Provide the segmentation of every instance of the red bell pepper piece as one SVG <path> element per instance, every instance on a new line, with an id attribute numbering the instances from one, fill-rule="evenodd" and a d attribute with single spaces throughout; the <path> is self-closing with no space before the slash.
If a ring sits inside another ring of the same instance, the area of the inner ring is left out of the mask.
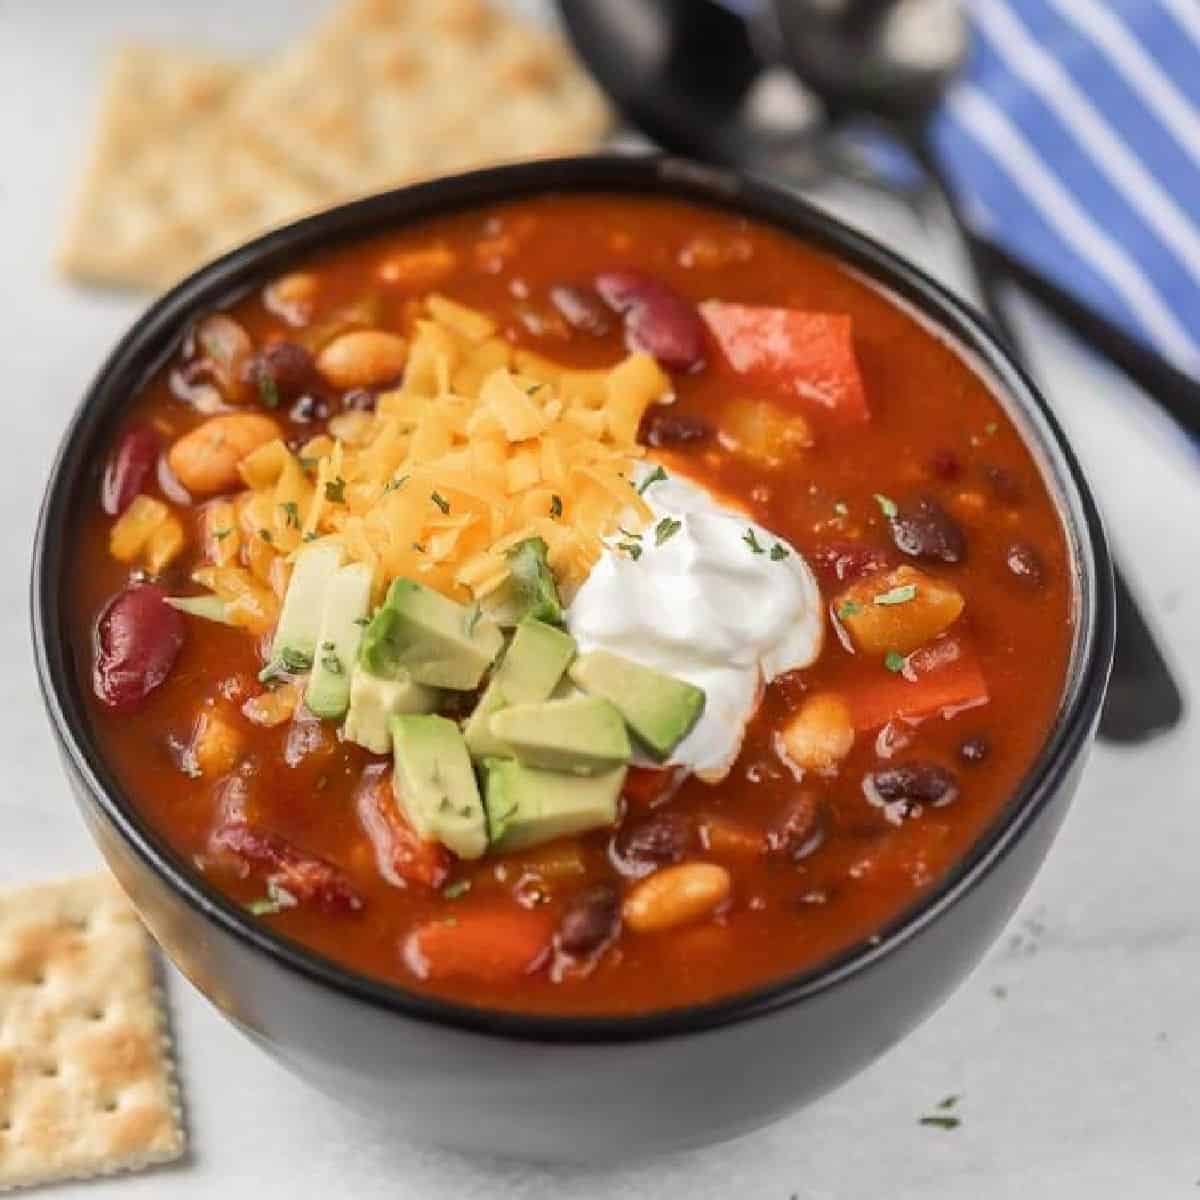
<path id="1" fill-rule="evenodd" d="M 373 847 L 379 872 L 386 881 L 395 886 L 403 887 L 410 883 L 436 889 L 444 885 L 455 859 L 450 851 L 438 843 L 425 841 L 418 836 L 394 797 L 390 777 L 369 768 L 357 798 L 359 820 Z"/>
<path id="2" fill-rule="evenodd" d="M 411 970 L 422 980 L 469 979 L 485 983 L 501 983 L 517 979 L 539 967 L 550 949 L 555 921 L 545 913 L 514 908 L 468 911 L 455 909 L 448 919 L 431 921 L 418 927 L 409 934 L 403 945 L 404 960 Z"/>

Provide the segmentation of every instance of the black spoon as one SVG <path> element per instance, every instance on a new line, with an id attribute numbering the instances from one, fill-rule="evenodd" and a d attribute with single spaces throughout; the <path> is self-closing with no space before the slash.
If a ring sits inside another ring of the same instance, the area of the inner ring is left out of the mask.
<path id="1" fill-rule="evenodd" d="M 819 121 L 801 97 L 791 106 L 796 116 L 790 125 L 760 119 L 753 100 L 773 60 L 787 60 L 828 106 L 832 119 L 870 114 L 911 150 L 938 184 L 960 228 L 983 302 L 998 331 L 1014 346 L 1013 333 L 999 300 L 998 259 L 964 222 L 927 146 L 928 118 L 960 65 L 968 44 L 956 7 L 941 0 L 918 0 L 943 26 L 939 56 L 909 58 L 887 52 L 897 37 L 896 0 L 777 0 L 775 12 L 760 3 L 732 5 L 758 10 L 752 24 L 712 0 L 561 0 L 562 15 L 580 53 L 630 121 L 671 151 L 802 181 L 848 165 L 844 159 L 831 162 Z M 1139 608 L 1117 572 L 1118 638 L 1112 679 L 1101 722 L 1101 735 L 1116 741 L 1138 742 L 1175 725 L 1183 714 L 1179 692 Z M 1176 377 L 1178 394 L 1195 382 Z M 1183 395 L 1174 411 L 1186 410 L 1191 397 Z M 917 50 L 928 49 L 928 38 L 916 39 Z M 910 10 L 898 20 L 914 20 Z"/>
<path id="2" fill-rule="evenodd" d="M 1002 265 L 990 245 L 977 236 L 929 143 L 929 126 L 944 90 L 961 65 L 969 42 L 961 9 L 949 0 L 843 0 L 839 5 L 825 0 L 775 0 L 775 27 L 786 58 L 803 81 L 822 97 L 834 118 L 863 114 L 875 119 L 907 147 L 937 186 L 962 239 L 984 313 L 1018 359 L 1029 359 L 1002 303 Z M 1100 734 L 1112 741 L 1140 742 L 1175 726 L 1183 716 L 1181 695 L 1144 616 L 1118 566 L 1115 574 L 1118 614 L 1118 635 L 1112 675 L 1100 725 Z"/>

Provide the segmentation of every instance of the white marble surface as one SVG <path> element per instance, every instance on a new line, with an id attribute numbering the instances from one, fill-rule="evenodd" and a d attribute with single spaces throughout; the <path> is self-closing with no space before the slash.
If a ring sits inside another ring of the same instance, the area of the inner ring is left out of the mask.
<path id="1" fill-rule="evenodd" d="M 1139 752 L 1098 748 L 1069 821 L 1022 912 L 970 981 L 922 1029 L 867 1072 L 817 1106 L 742 1142 L 665 1161 L 610 1171 L 551 1170 L 458 1157 L 404 1143 L 306 1089 L 245 1042 L 175 974 L 169 979 L 191 1135 L 188 1161 L 169 1171 L 58 1189 L 61 1196 L 228 1197 L 338 1196 L 470 1200 L 582 1200 L 595 1197 L 899 1198 L 1106 1198 L 1194 1196 L 1200 1176 L 1200 794 L 1196 791 L 1200 728 L 1195 715 L 1182 730 Z M 27 635 L 27 570 L 35 510 L 59 431 L 101 357 L 140 308 L 138 299 L 84 293 L 57 281 L 48 264 L 67 184 L 80 159 L 102 51 L 120 33 L 239 49 L 267 47 L 321 6 L 318 0 L 178 0 L 0 0 L 0 364 L 1 368 L 0 581 L 0 757 L 8 784 L 0 793 L 0 883 L 68 873 L 96 862 L 64 787 L 36 694 Z M 1199 534 L 1200 464 L 1129 391 L 1030 310 L 1022 311 L 1046 386 L 1077 442 L 1126 559 L 1192 697 L 1200 697 Z M 828 200 L 889 234 L 913 256 L 948 270 L 953 264 L 943 240 L 862 198 L 841 194 Z M 948 1094 L 960 1094 L 961 1127 L 950 1133 L 918 1126 L 916 1119 Z"/>

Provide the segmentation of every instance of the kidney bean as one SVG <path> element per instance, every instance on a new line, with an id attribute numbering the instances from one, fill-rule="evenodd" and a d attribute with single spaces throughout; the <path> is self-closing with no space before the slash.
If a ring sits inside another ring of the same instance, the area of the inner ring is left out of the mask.
<path id="1" fill-rule="evenodd" d="M 966 538 L 960 526 L 934 498 L 923 496 L 901 506 L 890 522 L 894 543 L 900 551 L 912 557 L 937 560 L 947 563 L 959 563 L 966 558 Z"/>
<path id="2" fill-rule="evenodd" d="M 210 854 L 234 858 L 248 868 L 265 871 L 267 883 L 285 891 L 299 903 L 312 903 L 323 910 L 336 913 L 355 912 L 363 907 L 364 901 L 341 870 L 329 861 L 304 852 L 281 836 L 240 821 L 218 826 L 209 839 Z"/>
<path id="3" fill-rule="evenodd" d="M 270 407 L 280 403 L 287 403 L 318 387 L 320 382 L 313 357 L 307 349 L 298 343 L 282 340 L 266 346 L 249 360 L 246 371 L 247 381 L 257 388 L 260 399 Z"/>
<path id="4" fill-rule="evenodd" d="M 974 764 L 981 762 L 987 757 L 990 751 L 990 741 L 985 735 L 977 735 L 962 742 L 959 747 L 959 756 L 963 761 Z"/>
<path id="5" fill-rule="evenodd" d="M 825 543 L 816 547 L 810 556 L 810 560 L 816 569 L 838 582 L 853 581 L 874 573 L 888 566 L 890 561 L 888 555 L 881 549 L 859 542 L 843 540 Z"/>
<path id="6" fill-rule="evenodd" d="M 135 426 L 124 432 L 106 466 L 101 485 L 101 508 L 110 516 L 120 516 L 140 491 L 147 477 L 157 462 L 162 442 L 157 432 L 147 426 Z"/>
<path id="7" fill-rule="evenodd" d="M 615 270 L 600 273 L 595 280 L 595 286 L 605 303 L 624 318 L 627 343 L 631 349 L 647 352 L 668 370 L 693 371 L 704 365 L 704 327 L 693 305 L 658 280 L 636 271 Z"/>
<path id="8" fill-rule="evenodd" d="M 99 618 L 96 633 L 97 647 L 93 675 L 93 688 L 98 699 L 112 710 L 127 712 L 136 708 L 168 675 L 182 646 L 185 624 L 182 615 L 165 601 L 166 591 L 154 585 L 137 585 L 124 590 L 111 601 Z"/>
<path id="9" fill-rule="evenodd" d="M 1006 553 L 1006 563 L 1011 573 L 1022 582 L 1034 587 L 1040 586 L 1044 580 L 1044 569 L 1041 558 L 1036 549 L 1027 543 L 1019 542 L 1010 545 Z"/>
<path id="10" fill-rule="evenodd" d="M 568 904 L 559 923 L 558 944 L 563 951 L 574 956 L 584 956 L 600 948 L 616 934 L 620 917 L 620 903 L 616 889 L 611 884 L 601 883 L 588 888 L 574 896 Z"/>
<path id="11" fill-rule="evenodd" d="M 615 853 L 630 874 L 644 874 L 647 869 L 654 866 L 678 862 L 684 857 L 691 843 L 693 830 L 690 821 L 679 812 L 661 812 L 621 831 L 615 840 Z"/>
<path id="12" fill-rule="evenodd" d="M 879 769 L 868 774 L 864 780 L 864 792 L 870 802 L 879 806 L 897 805 L 899 814 L 906 816 L 914 805 L 944 806 L 954 801 L 959 793 L 957 779 L 951 771 L 937 764 L 922 762 L 912 762 Z"/>
<path id="13" fill-rule="evenodd" d="M 707 440 L 713 435 L 712 426 L 702 419 L 690 414 L 673 412 L 670 405 L 653 405 L 645 412 L 640 425 L 638 439 L 641 443 L 656 447 L 674 446 Z"/>
<path id="14" fill-rule="evenodd" d="M 573 329 L 597 337 L 607 335 L 611 325 L 609 315 L 600 299 L 592 290 L 568 285 L 558 285 L 550 289 L 550 300 L 556 310 Z"/>
<path id="15" fill-rule="evenodd" d="M 784 856 L 794 861 L 799 861 L 813 852 L 820 844 L 822 837 L 820 826 L 821 820 L 821 805 L 818 797 L 810 792 L 802 792 L 787 804 L 781 818 L 767 831 L 767 848 L 770 853 Z"/>

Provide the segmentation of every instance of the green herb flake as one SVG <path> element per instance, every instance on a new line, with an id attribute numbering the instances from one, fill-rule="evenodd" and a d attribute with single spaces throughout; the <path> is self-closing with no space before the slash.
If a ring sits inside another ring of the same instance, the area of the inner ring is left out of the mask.
<path id="1" fill-rule="evenodd" d="M 918 1125 L 932 1127 L 947 1131 L 951 1131 L 958 1128 L 962 1123 L 959 1117 L 947 1115 L 926 1115 L 919 1118 Z"/>
<path id="2" fill-rule="evenodd" d="M 371 624 L 371 618 L 363 616 L 354 620 L 354 625 L 365 628 Z"/>
<path id="3" fill-rule="evenodd" d="M 959 1094 L 952 1094 L 945 1097 L 936 1107 L 940 1110 L 947 1110 L 955 1108 L 961 1098 Z"/>
<path id="4" fill-rule="evenodd" d="M 334 480 L 326 482 L 324 491 L 326 499 L 333 503 L 341 504 L 345 503 L 345 491 L 346 481 L 339 476 Z"/>
<path id="5" fill-rule="evenodd" d="M 433 491 L 430 498 L 433 502 L 440 510 L 444 515 L 450 512 L 450 503 L 436 491 Z"/>
<path id="6" fill-rule="evenodd" d="M 331 674 L 336 675 L 340 675 L 344 673 L 343 665 L 340 659 L 336 654 L 331 653 L 327 653 L 322 656 L 321 663 L 322 667 Z"/>
<path id="7" fill-rule="evenodd" d="M 902 671 L 906 663 L 906 658 L 902 655 L 895 651 L 889 651 L 884 658 L 884 665 L 887 670 L 893 673 L 898 673 Z"/>
<path id="8" fill-rule="evenodd" d="M 388 481 L 383 490 L 385 494 L 395 491 L 402 487 L 409 477 L 406 475 L 395 477 Z"/>
<path id="9" fill-rule="evenodd" d="M 272 915 L 277 914 L 281 909 L 282 905 L 276 900 L 267 897 L 263 897 L 250 902 L 245 906 L 248 912 L 255 916 Z"/>
<path id="10" fill-rule="evenodd" d="M 474 603 L 467 612 L 464 622 L 465 635 L 469 638 L 473 636 L 476 627 L 482 615 L 482 611 L 481 607 L 478 603 Z"/>
<path id="11" fill-rule="evenodd" d="M 273 543 L 273 535 L 270 530 L 263 528 L 258 531 L 260 538 L 265 542 L 269 544 Z"/>
<path id="12" fill-rule="evenodd" d="M 680 531 L 683 522 L 670 517 L 664 517 L 655 528 L 655 546 L 661 546 L 668 540 Z"/>
<path id="13" fill-rule="evenodd" d="M 466 879 L 462 879 L 451 882 L 442 889 L 442 895 L 445 899 L 454 900 L 463 896 L 470 891 L 472 885 L 470 880 Z"/>
<path id="14" fill-rule="evenodd" d="M 270 374 L 264 371 L 258 377 L 258 390 L 260 402 L 269 409 L 277 409 L 280 404 L 280 396 L 276 382 Z"/>
<path id="15" fill-rule="evenodd" d="M 562 517 L 563 513 L 563 503 L 560 495 L 554 494 L 551 498 L 549 512 L 551 517 L 557 519 Z"/>
<path id="16" fill-rule="evenodd" d="M 997 432 L 999 427 L 997 422 L 991 421 L 985 425 L 985 433 L 989 436 L 994 436 Z"/>
<path id="17" fill-rule="evenodd" d="M 790 551 L 781 542 L 776 542 L 770 552 L 770 557 L 772 561 L 781 561 L 789 557 Z"/>
<path id="18" fill-rule="evenodd" d="M 842 620 L 861 614 L 863 608 L 861 604 L 853 600 L 847 600 L 838 606 L 837 610 L 837 616 Z"/>
<path id="19" fill-rule="evenodd" d="M 898 512 L 897 505 L 891 498 L 883 494 L 875 493 L 874 498 L 884 516 L 889 519 L 895 518 Z"/>
<path id="20" fill-rule="evenodd" d="M 838 516 L 841 517 L 847 516 L 849 512 L 849 505 L 844 501 L 840 500 L 834 503 L 833 508 L 834 513 Z"/>
<path id="21" fill-rule="evenodd" d="M 623 526 L 619 526 L 618 531 L 628 539 L 632 540 L 641 541 L 643 534 L 627 530 Z"/>
<path id="22" fill-rule="evenodd" d="M 214 531 L 212 536 L 218 541 L 222 541 L 233 532 L 232 528 L 227 528 Z"/>
<path id="23" fill-rule="evenodd" d="M 284 512 L 285 516 L 286 526 L 299 529 L 301 526 L 298 503 L 294 501 L 288 501 L 280 504 L 280 508 Z"/>
<path id="24" fill-rule="evenodd" d="M 426 551 L 426 547 L 422 543 L 414 541 L 411 545 L 413 550 L 419 553 L 424 554 Z"/>
<path id="25" fill-rule="evenodd" d="M 759 542 L 752 527 L 747 527 L 742 539 L 754 554 L 759 555 L 765 553 L 765 549 Z"/>
<path id="26" fill-rule="evenodd" d="M 315 531 L 309 531 L 303 534 L 302 539 L 303 542 L 308 543 L 318 540 L 320 535 Z"/>
<path id="27" fill-rule="evenodd" d="M 906 603 L 914 599 L 917 594 L 917 584 L 908 584 L 895 587 L 883 593 L 878 594 L 873 597 L 873 603 L 882 606 L 894 606 Z"/>
<path id="28" fill-rule="evenodd" d="M 306 472 L 316 469 L 319 463 L 319 458 L 311 456 L 300 456 L 298 460 L 301 467 Z"/>
<path id="29" fill-rule="evenodd" d="M 654 483 L 667 480 L 669 476 L 661 465 L 658 465 L 650 475 L 645 478 L 637 489 L 639 495 L 643 495 L 650 486 Z"/>
<path id="30" fill-rule="evenodd" d="M 637 542 L 623 542 L 618 544 L 617 548 L 627 554 L 633 561 L 637 561 L 641 556 L 644 548 Z"/>

